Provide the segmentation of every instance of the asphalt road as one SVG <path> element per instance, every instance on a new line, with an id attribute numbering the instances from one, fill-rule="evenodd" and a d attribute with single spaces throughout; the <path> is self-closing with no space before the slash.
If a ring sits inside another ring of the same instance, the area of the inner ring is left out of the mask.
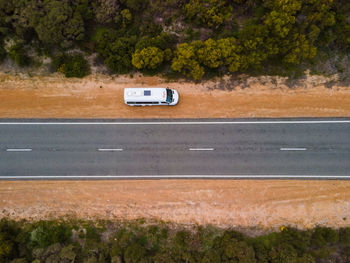
<path id="1" fill-rule="evenodd" d="M 0 179 L 42 179 L 47 177 L 56 179 L 99 178 L 140 178 L 152 176 L 156 178 L 170 177 L 249 178 L 313 178 L 317 176 L 329 179 L 350 178 L 350 119 L 309 119 L 247 120 L 226 119 L 222 120 L 168 120 L 156 121 L 94 120 L 90 121 L 60 120 L 33 121 L 23 120 L 0 120 Z"/>

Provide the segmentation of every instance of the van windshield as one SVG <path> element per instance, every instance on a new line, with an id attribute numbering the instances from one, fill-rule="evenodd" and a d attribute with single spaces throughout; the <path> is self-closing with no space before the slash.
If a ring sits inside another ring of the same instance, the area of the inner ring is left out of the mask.
<path id="1" fill-rule="evenodd" d="M 166 89 L 167 93 L 167 96 L 166 101 L 169 103 L 171 103 L 173 99 L 173 97 L 172 90 L 170 89 Z"/>

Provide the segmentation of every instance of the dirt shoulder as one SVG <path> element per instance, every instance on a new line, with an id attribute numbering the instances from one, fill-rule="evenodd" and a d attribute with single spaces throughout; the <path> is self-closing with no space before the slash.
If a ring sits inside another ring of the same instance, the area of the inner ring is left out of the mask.
<path id="1" fill-rule="evenodd" d="M 350 181 L 299 181 L 227 180 L 213 181 L 197 180 L 148 180 L 144 181 L 55 181 L 0 182 L 0 218 L 6 216 L 17 219 L 23 218 L 36 220 L 49 218 L 68 217 L 87 219 L 129 219 L 144 218 L 161 220 L 184 224 L 211 224 L 224 227 L 232 226 L 239 227 L 256 227 L 264 229 L 276 228 L 286 224 L 302 228 L 307 228 L 319 225 L 336 227 L 349 226 L 350 218 Z"/>
<path id="2" fill-rule="evenodd" d="M 210 181 L 194 180 L 159 180 L 155 181 L 30 181 L 0 182 L 0 218 L 6 216 L 13 218 L 39 219 L 63 217 L 119 219 L 152 218 L 184 224 L 212 224 L 220 226 L 229 226 L 275 228 L 285 224 L 306 228 L 318 225 L 325 225 L 334 227 L 349 226 L 350 214 L 350 181 L 266 181 L 214 180 Z M 104 76 L 92 75 L 82 79 L 66 79 L 59 75 L 53 75 L 49 77 L 34 77 L 0 74 L 0 118 L 205 118 L 270 117 L 350 117 L 350 88 L 334 86 L 330 89 L 325 86 L 329 79 L 321 77 L 309 76 L 292 89 L 282 78 L 248 78 L 240 83 L 229 78 L 197 84 L 182 81 L 175 83 L 168 83 L 157 77 L 144 77 L 138 76 L 131 78 L 123 76 L 115 78 Z M 180 103 L 175 107 L 148 107 L 132 108 L 123 104 L 123 87 L 154 86 L 176 88 L 180 94 Z"/>
<path id="3" fill-rule="evenodd" d="M 46 77 L 29 77 L 25 75 L 14 76 L 1 73 L 0 78 L 0 118 L 228 118 L 251 117 L 346 117 L 350 116 L 350 88 L 337 86 L 330 88 L 325 87 L 326 83 L 332 80 L 324 77 L 309 76 L 292 87 L 288 87 L 285 79 L 268 77 L 256 78 L 246 78 L 242 81 L 233 80 L 228 77 L 198 84 L 183 81 L 168 83 L 163 79 L 156 77 L 147 77 L 137 76 L 133 78 L 122 76 L 114 78 L 102 75 L 92 75 L 82 79 L 67 79 L 58 74 Z M 154 86 L 176 88 L 180 94 L 180 104 L 174 107 L 130 107 L 123 104 L 123 89 L 127 87 L 143 87 L 145 86 Z"/>

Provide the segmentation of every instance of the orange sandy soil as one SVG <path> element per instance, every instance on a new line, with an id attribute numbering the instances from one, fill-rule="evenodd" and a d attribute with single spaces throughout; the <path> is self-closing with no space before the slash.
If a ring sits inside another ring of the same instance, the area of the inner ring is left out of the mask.
<path id="1" fill-rule="evenodd" d="M 271 181 L 217 180 L 208 181 L 204 180 L 158 180 L 132 181 L 52 181 L 0 182 L 0 217 L 8 216 L 15 219 L 29 219 L 33 220 L 65 217 L 83 219 L 113 219 L 126 220 L 140 218 L 154 219 L 183 224 L 198 224 L 202 225 L 211 224 L 223 227 L 233 226 L 240 227 L 256 227 L 264 229 L 276 228 L 286 224 L 300 228 L 309 228 L 319 224 L 334 227 L 349 226 L 350 218 L 350 181 L 281 181 L 275 180 Z"/>
<path id="2" fill-rule="evenodd" d="M 23 75 L 14 76 L 0 73 L 0 118 L 225 118 L 248 117 L 350 117 L 350 87 L 341 87 L 325 88 L 323 78 L 310 76 L 299 87 L 289 88 L 282 81 L 274 82 L 270 80 L 258 81 L 250 78 L 245 86 L 231 82 L 228 77 L 198 84 L 183 81 L 167 83 L 159 77 L 146 77 L 138 76 L 131 78 L 125 76 L 113 77 L 101 75 L 91 75 L 82 79 L 67 79 L 58 74 L 45 77 L 30 77 Z M 180 104 L 174 107 L 130 107 L 123 104 L 123 88 L 153 86 L 176 88 L 180 94 Z"/>

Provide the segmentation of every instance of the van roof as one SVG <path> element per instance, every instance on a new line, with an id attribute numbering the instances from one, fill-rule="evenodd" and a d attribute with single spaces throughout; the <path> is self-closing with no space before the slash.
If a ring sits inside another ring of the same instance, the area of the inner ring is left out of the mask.
<path id="1" fill-rule="evenodd" d="M 124 100 L 127 101 L 141 102 L 144 101 L 166 101 L 166 88 L 125 88 L 124 91 Z"/>

